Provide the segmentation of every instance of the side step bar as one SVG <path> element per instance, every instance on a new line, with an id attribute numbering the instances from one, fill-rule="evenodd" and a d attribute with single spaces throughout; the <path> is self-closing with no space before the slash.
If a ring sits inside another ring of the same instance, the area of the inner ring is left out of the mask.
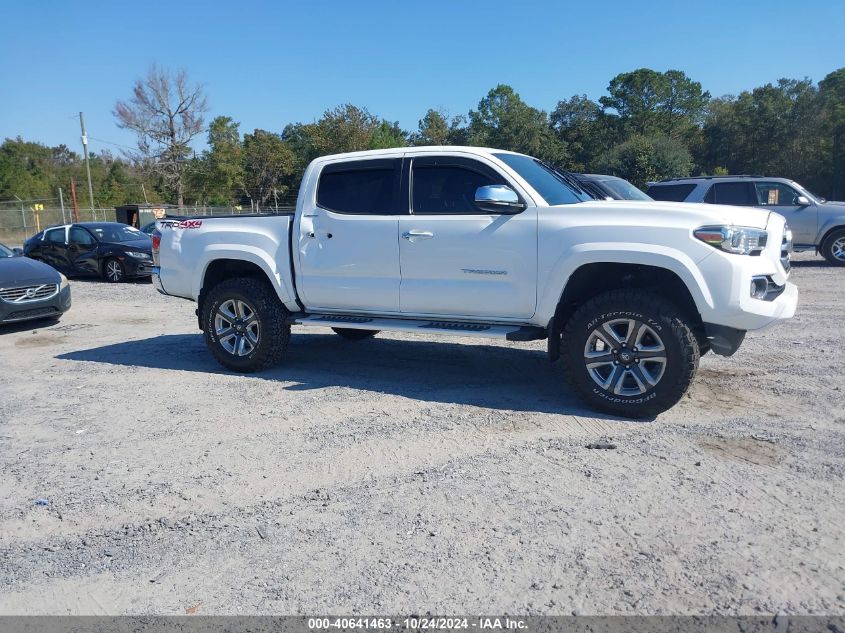
<path id="1" fill-rule="evenodd" d="M 545 328 L 534 326 L 508 325 L 440 320 L 430 320 L 326 314 L 301 314 L 292 314 L 288 322 L 293 325 L 329 327 L 339 327 L 353 329 L 448 334 L 454 335 L 504 339 L 511 341 L 528 341 L 546 339 Z"/>

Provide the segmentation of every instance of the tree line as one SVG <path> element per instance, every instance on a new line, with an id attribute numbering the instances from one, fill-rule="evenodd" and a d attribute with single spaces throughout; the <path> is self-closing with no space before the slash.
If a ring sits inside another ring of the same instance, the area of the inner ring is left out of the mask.
<path id="1" fill-rule="evenodd" d="M 732 95 L 714 97 L 681 70 L 638 69 L 615 76 L 597 102 L 581 94 L 559 101 L 551 112 L 529 106 L 510 85 L 496 85 L 468 113 L 453 115 L 438 109 L 428 109 L 412 132 L 353 103 L 336 106 L 311 123 L 290 123 L 277 131 L 257 129 L 243 134 L 236 119 L 217 115 L 206 126 L 207 100 L 200 86 L 192 85 L 184 72 L 173 73 L 155 66 L 135 84 L 130 100 L 118 101 L 113 112 L 118 126 L 135 132 L 138 147 L 119 156 L 106 152 L 91 155 L 96 205 L 104 207 L 143 200 L 142 193 L 151 201 L 193 205 L 245 205 L 263 209 L 292 200 L 307 163 L 318 156 L 348 151 L 422 145 L 476 145 L 511 150 L 533 155 L 570 171 L 616 174 L 643 188 L 650 181 L 692 175 L 751 173 L 791 178 L 828 199 L 845 195 L 845 68 L 832 72 L 816 84 L 809 79 L 784 79 Z M 85 171 L 78 154 L 65 146 L 50 147 L 16 138 L 0 144 L 0 200 L 50 198 L 73 177 L 80 181 Z M 199 153 L 191 149 L 193 140 L 205 133 L 208 147 Z"/>

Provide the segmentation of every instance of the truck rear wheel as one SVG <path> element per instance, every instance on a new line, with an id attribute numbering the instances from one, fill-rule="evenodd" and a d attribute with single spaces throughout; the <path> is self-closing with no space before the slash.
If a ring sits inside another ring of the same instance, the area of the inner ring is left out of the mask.
<path id="1" fill-rule="evenodd" d="M 615 415 L 632 418 L 653 417 L 675 405 L 688 389 L 698 367 L 700 354 L 697 341 L 682 312 L 657 294 L 637 289 L 609 291 L 588 301 L 575 312 L 564 329 L 562 355 L 565 373 L 581 397 L 596 409 Z"/>
<path id="2" fill-rule="evenodd" d="M 845 229 L 839 229 L 832 232 L 824 241 L 820 248 L 821 253 L 830 264 L 838 266 L 845 266 Z"/>
<path id="3" fill-rule="evenodd" d="M 367 330 L 347 328 L 332 328 L 333 331 L 344 339 L 353 340 L 360 340 L 373 337 L 380 331 L 374 330 Z"/>
<path id="4" fill-rule="evenodd" d="M 290 336 L 290 326 L 286 320 L 287 312 L 268 283 L 251 277 L 228 278 L 211 289 L 203 301 L 202 312 L 202 322 L 206 345 L 219 363 L 230 370 L 249 373 L 262 370 L 280 361 L 286 350 Z"/>

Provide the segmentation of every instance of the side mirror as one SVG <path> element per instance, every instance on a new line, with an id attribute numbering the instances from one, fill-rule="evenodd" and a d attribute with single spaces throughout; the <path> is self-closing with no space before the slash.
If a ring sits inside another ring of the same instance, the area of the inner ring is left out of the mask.
<path id="1" fill-rule="evenodd" d="M 799 195 L 796 200 L 797 205 L 802 207 L 807 206 L 811 204 L 809 199 L 805 196 L 801 195 Z"/>
<path id="2" fill-rule="evenodd" d="M 490 185 L 480 187 L 476 190 L 475 199 L 475 203 L 479 208 L 496 213 L 509 214 L 513 214 L 518 213 L 525 209 L 526 205 L 519 201 L 518 195 L 509 187 L 505 185 Z"/>
<path id="3" fill-rule="evenodd" d="M 20 257 L 24 255 L 24 251 L 20 248 L 13 248 L 12 251 L 15 256 Z"/>

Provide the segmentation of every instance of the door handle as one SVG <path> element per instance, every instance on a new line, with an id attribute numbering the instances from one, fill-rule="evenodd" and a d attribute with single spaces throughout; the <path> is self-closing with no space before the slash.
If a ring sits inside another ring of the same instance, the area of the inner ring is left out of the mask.
<path id="1" fill-rule="evenodd" d="M 434 237 L 433 232 L 427 231 L 411 230 L 403 233 L 402 236 L 405 239 L 412 241 L 415 239 L 430 239 Z"/>

